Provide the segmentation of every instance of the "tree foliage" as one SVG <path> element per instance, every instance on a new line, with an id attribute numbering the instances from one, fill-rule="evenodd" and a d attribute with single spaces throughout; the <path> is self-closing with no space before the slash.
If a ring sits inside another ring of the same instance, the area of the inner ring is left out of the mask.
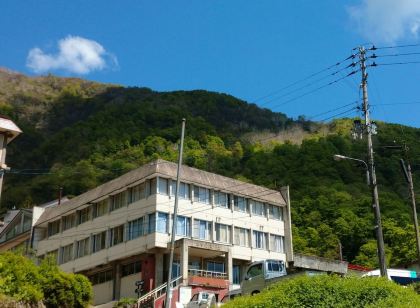
<path id="1" fill-rule="evenodd" d="M 87 277 L 77 274 L 71 274 L 61 271 L 55 263 L 48 259 L 44 260 L 40 266 L 36 266 L 31 260 L 21 255 L 9 252 L 0 254 L 0 295 L 6 296 L 20 302 L 31 304 L 35 304 L 42 300 L 46 307 L 87 307 L 92 299 L 92 287 Z"/>

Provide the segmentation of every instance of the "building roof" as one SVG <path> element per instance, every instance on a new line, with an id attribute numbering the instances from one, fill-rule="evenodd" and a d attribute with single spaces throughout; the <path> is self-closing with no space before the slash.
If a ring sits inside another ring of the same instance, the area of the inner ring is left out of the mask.
<path id="1" fill-rule="evenodd" d="M 177 170 L 177 164 L 159 159 L 150 163 L 144 165 L 117 178 L 99 186 L 55 207 L 48 208 L 47 207 L 35 225 L 39 225 L 71 212 L 84 205 L 101 201 L 107 197 L 123 191 L 128 187 L 135 186 L 153 175 L 159 175 L 163 177 L 176 178 Z M 233 193 L 241 196 L 248 197 L 277 205 L 286 206 L 286 201 L 280 192 L 212 173 L 182 165 L 181 170 L 181 181 Z"/>
<path id="2" fill-rule="evenodd" d="M 1 226 L 0 227 L 0 236 L 2 236 L 3 232 L 7 230 L 9 226 L 13 221 L 19 214 L 25 212 L 32 213 L 32 209 L 28 209 L 24 208 L 24 209 L 13 210 L 9 210 L 6 214 L 3 221 L 3 225 Z"/>

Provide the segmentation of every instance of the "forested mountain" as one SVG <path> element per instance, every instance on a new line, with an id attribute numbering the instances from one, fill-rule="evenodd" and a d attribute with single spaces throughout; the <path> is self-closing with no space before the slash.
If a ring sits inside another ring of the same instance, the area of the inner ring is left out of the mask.
<path id="1" fill-rule="evenodd" d="M 5 177 L 5 185 L 2 197 L 2 209 L 29 206 L 56 198 L 60 186 L 66 195 L 76 195 L 118 176 L 153 159 L 160 158 L 176 161 L 181 118 L 187 119 L 184 161 L 188 165 L 273 188 L 290 185 L 292 201 L 295 251 L 338 259 L 340 241 L 345 259 L 354 263 L 376 267 L 376 245 L 374 238 L 370 193 L 365 181 L 363 168 L 348 161 L 337 162 L 332 159 L 334 153 L 365 159 L 366 145 L 364 140 L 355 141 L 350 138 L 351 119 L 337 120 L 327 125 L 306 121 L 302 118 L 295 122 L 283 114 L 260 108 L 225 94 L 203 91 L 156 92 L 146 88 L 126 88 L 115 85 L 100 84 L 79 79 L 48 76 L 35 78 L 0 69 L 0 113 L 11 118 L 20 126 L 24 133 L 11 143 L 8 149 L 7 164 L 13 168 Z M 379 190 L 388 260 L 392 266 L 413 261 L 416 255 L 415 242 L 407 189 L 398 163 L 401 153 L 384 149 L 383 145 L 406 142 L 409 146 L 411 161 L 415 162 L 420 153 L 420 129 L 379 122 L 379 133 L 374 139 Z M 420 182 L 420 177 L 415 174 L 415 183 Z"/>

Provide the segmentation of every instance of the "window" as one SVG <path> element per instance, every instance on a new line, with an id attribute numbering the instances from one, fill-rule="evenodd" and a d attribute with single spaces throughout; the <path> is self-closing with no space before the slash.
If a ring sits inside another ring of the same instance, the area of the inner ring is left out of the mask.
<path id="1" fill-rule="evenodd" d="M 76 257 L 79 258 L 80 258 L 89 254 L 89 245 L 90 239 L 88 238 L 81 240 L 77 242 L 77 252 Z"/>
<path id="2" fill-rule="evenodd" d="M 103 232 L 93 235 L 93 240 L 92 249 L 93 253 L 101 250 L 106 248 L 106 231 L 103 231 Z"/>
<path id="3" fill-rule="evenodd" d="M 194 220 L 194 237 L 205 240 L 211 240 L 211 237 L 212 223 L 208 221 L 195 219 L 197 220 Z"/>
<path id="4" fill-rule="evenodd" d="M 224 269 L 225 265 L 226 264 L 222 263 L 211 261 L 207 261 L 207 271 L 217 272 L 224 273 Z"/>
<path id="5" fill-rule="evenodd" d="M 60 232 L 60 220 L 56 220 L 48 224 L 48 236 L 51 236 Z"/>
<path id="6" fill-rule="evenodd" d="M 168 213 L 158 212 L 156 213 L 149 214 L 148 219 L 149 217 L 148 233 L 152 233 L 156 232 L 163 233 L 168 233 Z"/>
<path id="7" fill-rule="evenodd" d="M 190 230 L 191 228 L 191 222 L 190 218 L 182 216 L 177 216 L 176 229 L 176 235 L 183 236 L 190 236 L 191 234 Z"/>
<path id="8" fill-rule="evenodd" d="M 145 198 L 146 196 L 146 184 L 144 183 L 142 183 L 138 185 L 131 188 L 131 195 L 130 202 L 132 203 Z"/>
<path id="9" fill-rule="evenodd" d="M 155 178 L 148 180 L 146 183 L 146 190 L 147 196 L 156 194 L 157 190 L 157 178 Z"/>
<path id="10" fill-rule="evenodd" d="M 108 209 L 109 199 L 106 199 L 94 204 L 93 209 L 93 216 L 94 218 L 99 217 L 105 215 L 108 211 Z"/>
<path id="11" fill-rule="evenodd" d="M 112 270 L 108 270 L 103 272 L 97 273 L 89 277 L 90 280 L 93 285 L 100 284 L 105 282 L 110 281 L 113 279 L 113 275 Z"/>
<path id="12" fill-rule="evenodd" d="M 282 208 L 278 206 L 273 205 L 269 205 L 269 217 L 272 219 L 283 220 L 283 208 Z"/>
<path id="13" fill-rule="evenodd" d="M 241 280 L 240 277 L 240 266 L 238 265 L 233 265 L 233 284 L 240 284 Z"/>
<path id="14" fill-rule="evenodd" d="M 60 263 L 65 263 L 71 261 L 73 257 L 73 244 L 74 243 L 70 244 L 61 248 L 62 250 L 62 256 L 61 258 L 62 262 Z"/>
<path id="15" fill-rule="evenodd" d="M 124 225 L 120 225 L 111 229 L 110 236 L 110 246 L 114 246 L 118 244 L 123 242 L 124 238 Z"/>
<path id="16" fill-rule="evenodd" d="M 124 207 L 126 204 L 127 206 L 126 197 L 126 192 L 124 191 L 112 196 L 112 205 L 111 210 L 115 210 Z"/>
<path id="17" fill-rule="evenodd" d="M 122 277 L 135 274 L 141 272 L 141 261 L 138 261 L 128 264 L 122 266 Z"/>
<path id="18" fill-rule="evenodd" d="M 63 231 L 71 228 L 75 226 L 76 216 L 76 214 L 71 214 L 67 216 L 64 216 L 62 221 L 63 225 Z"/>
<path id="19" fill-rule="evenodd" d="M 247 277 L 251 278 L 254 277 L 258 276 L 263 274 L 263 265 L 261 262 L 250 267 L 247 272 Z"/>
<path id="20" fill-rule="evenodd" d="M 206 188 L 197 186 L 194 186 L 194 201 L 202 203 L 210 204 L 210 190 Z"/>
<path id="21" fill-rule="evenodd" d="M 163 178 L 159 177 L 158 178 L 158 184 L 157 189 L 158 187 L 158 192 L 159 194 L 168 195 L 168 179 Z"/>
<path id="22" fill-rule="evenodd" d="M 235 227 L 234 232 L 234 244 L 237 245 L 247 247 L 249 247 L 249 230 L 244 228 Z"/>
<path id="23" fill-rule="evenodd" d="M 277 252 L 285 253 L 284 252 L 284 238 L 283 236 L 275 235 L 270 235 L 270 250 Z"/>
<path id="24" fill-rule="evenodd" d="M 179 198 L 186 199 L 190 199 L 190 185 L 185 183 L 181 182 L 178 194 Z M 176 181 L 173 180 L 171 183 L 171 196 L 175 196 L 176 188 Z"/>
<path id="25" fill-rule="evenodd" d="M 256 201 L 252 201 L 252 213 L 255 215 L 262 216 L 266 216 L 264 203 Z"/>
<path id="26" fill-rule="evenodd" d="M 232 242 L 231 241 L 231 226 L 223 224 L 216 223 L 215 227 L 216 231 L 216 241 L 228 243 Z"/>
<path id="27" fill-rule="evenodd" d="M 140 217 L 140 218 L 129 222 L 128 229 L 128 240 L 131 240 L 144 235 L 145 219 L 145 217 Z"/>
<path id="28" fill-rule="evenodd" d="M 267 271 L 270 272 L 283 272 L 284 270 L 284 262 L 279 260 L 268 260 L 267 263 Z"/>
<path id="29" fill-rule="evenodd" d="M 266 249 L 266 233 L 257 231 L 253 231 L 253 248 L 264 249 Z"/>
<path id="30" fill-rule="evenodd" d="M 219 207 L 230 208 L 230 202 L 228 194 L 221 192 L 218 191 L 214 192 L 214 204 Z"/>
<path id="31" fill-rule="evenodd" d="M 25 215 L 24 218 L 23 228 L 23 232 L 25 232 L 31 229 L 32 225 L 32 217 L 29 217 Z"/>
<path id="32" fill-rule="evenodd" d="M 90 207 L 87 207 L 77 212 L 78 214 L 78 224 L 81 224 L 85 222 L 90 220 Z"/>
<path id="33" fill-rule="evenodd" d="M 249 212 L 247 205 L 246 199 L 242 197 L 236 196 L 234 196 L 234 209 L 237 211 L 245 212 Z"/>

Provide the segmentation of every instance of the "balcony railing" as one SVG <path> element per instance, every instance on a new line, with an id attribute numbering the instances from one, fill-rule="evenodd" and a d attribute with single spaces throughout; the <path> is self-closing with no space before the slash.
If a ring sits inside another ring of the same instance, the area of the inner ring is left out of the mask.
<path id="1" fill-rule="evenodd" d="M 191 276 L 196 276 L 209 278 L 224 279 L 224 280 L 228 279 L 228 277 L 227 273 L 221 272 L 209 271 L 205 270 L 193 269 L 189 269 L 188 271 L 188 275 Z"/>

